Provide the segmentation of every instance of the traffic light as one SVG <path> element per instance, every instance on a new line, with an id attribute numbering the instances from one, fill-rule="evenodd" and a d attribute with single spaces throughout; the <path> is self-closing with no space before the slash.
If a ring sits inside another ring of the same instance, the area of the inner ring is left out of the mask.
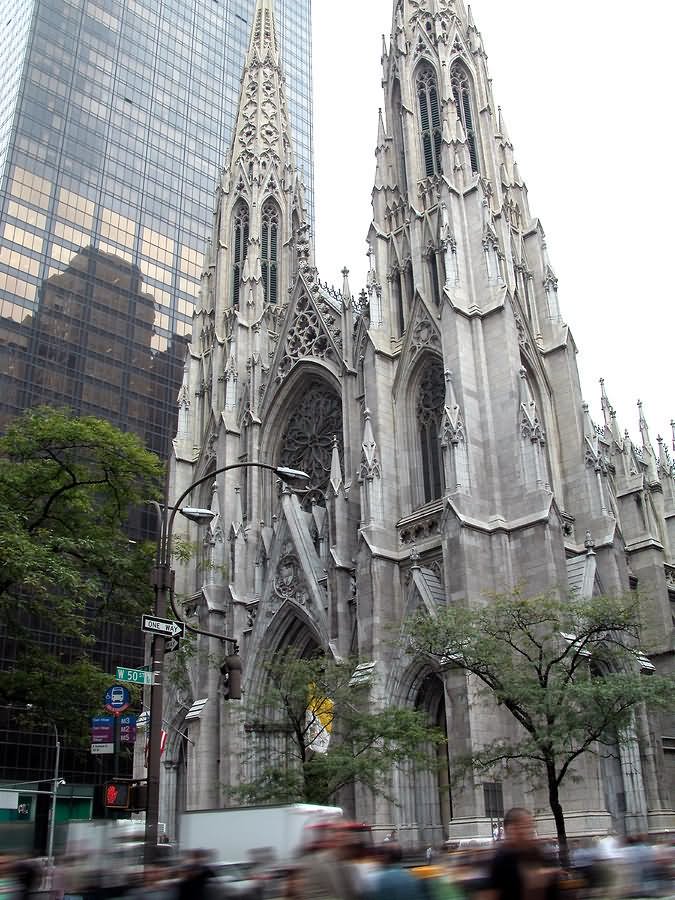
<path id="1" fill-rule="evenodd" d="M 104 804 L 106 808 L 119 809 L 128 809 L 131 797 L 131 782 L 116 780 L 106 784 L 104 790 Z"/>
<path id="2" fill-rule="evenodd" d="M 228 700 L 241 700 L 241 657 L 237 654 L 232 654 L 226 658 L 221 667 L 221 673 L 223 676 L 223 684 L 224 698 Z"/>

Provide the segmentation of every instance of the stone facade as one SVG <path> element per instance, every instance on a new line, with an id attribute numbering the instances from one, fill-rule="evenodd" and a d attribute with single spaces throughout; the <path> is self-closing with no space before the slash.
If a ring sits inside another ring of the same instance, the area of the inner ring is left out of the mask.
<path id="1" fill-rule="evenodd" d="M 197 626 L 237 637 L 242 652 L 244 690 L 254 690 L 261 656 L 291 644 L 344 657 L 354 653 L 377 674 L 370 702 L 419 705 L 447 729 L 449 769 L 455 755 L 514 728 L 512 721 L 478 695 L 476 685 L 460 671 L 436 672 L 431 663 L 408 657 L 405 638 L 392 643 L 392 627 L 420 607 L 474 602 L 520 583 L 531 594 L 544 591 L 624 592 L 637 585 L 644 598 L 644 648 L 659 669 L 672 666 L 675 577 L 675 482 L 671 460 L 661 438 L 655 453 L 641 408 L 638 444 L 622 431 L 602 385 L 604 422 L 594 424 L 581 397 L 573 337 L 558 304 L 558 280 L 548 258 L 544 230 L 532 213 L 501 110 L 494 103 L 481 35 L 462 0 L 395 0 L 390 40 L 383 50 L 384 110 L 380 114 L 367 285 L 353 295 L 346 270 L 341 291 L 318 280 L 300 180 L 294 166 L 271 0 L 259 0 L 243 78 L 238 122 L 231 154 L 218 185 L 215 219 L 180 396 L 170 496 L 219 467 L 245 462 L 291 465 L 311 474 L 311 491 L 301 496 L 281 487 L 269 471 L 253 467 L 219 475 L 194 492 L 191 503 L 214 511 L 212 524 L 183 533 L 198 549 L 191 563 L 177 569 L 177 592 L 185 618 Z M 222 691 L 220 642 L 203 637 L 165 698 L 170 730 L 165 758 L 162 819 L 175 834 L 175 809 L 224 806 L 227 786 L 238 782 L 245 731 Z M 637 720 L 635 741 L 609 765 L 587 755 L 562 793 L 570 833 L 672 826 L 672 756 L 663 752 L 674 723 Z M 449 792 L 447 778 L 401 771 L 396 774 L 399 806 L 357 795 L 344 798 L 354 814 L 387 829 L 396 826 L 403 841 L 437 843 L 450 836 L 489 835 L 488 786 L 470 783 Z M 554 832 L 543 795 L 526 784 L 510 780 L 501 786 L 505 806 L 522 802 L 542 811 L 540 832 Z"/>

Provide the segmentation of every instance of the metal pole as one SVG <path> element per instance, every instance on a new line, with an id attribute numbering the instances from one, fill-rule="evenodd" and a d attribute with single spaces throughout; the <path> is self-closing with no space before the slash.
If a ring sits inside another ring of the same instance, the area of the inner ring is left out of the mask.
<path id="1" fill-rule="evenodd" d="M 55 738 L 55 763 L 53 781 L 53 785 L 51 793 L 51 805 L 48 838 L 47 859 L 50 876 L 50 888 L 53 882 L 54 858 L 53 854 L 54 848 L 54 842 L 57 795 L 59 784 L 60 746 L 58 731 L 56 724 L 52 721 L 51 723 L 54 730 Z"/>
<path id="2" fill-rule="evenodd" d="M 151 651 L 153 680 L 150 690 L 150 714 L 147 771 L 147 798 L 144 859 L 145 865 L 152 865 L 156 860 L 156 850 L 159 833 L 160 780 L 161 754 L 161 735 L 163 719 L 163 687 L 164 639 L 155 634 L 152 639 Z M 161 516 L 156 561 L 152 576 L 155 593 L 154 613 L 159 617 L 165 617 L 168 609 L 168 598 L 172 587 L 173 575 L 167 550 L 167 526 L 166 511 Z"/>

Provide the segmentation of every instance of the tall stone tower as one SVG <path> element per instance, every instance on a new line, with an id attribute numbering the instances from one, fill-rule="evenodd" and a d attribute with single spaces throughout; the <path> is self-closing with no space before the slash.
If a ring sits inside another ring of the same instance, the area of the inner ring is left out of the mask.
<path id="1" fill-rule="evenodd" d="M 672 666 L 673 630 L 668 590 L 675 591 L 675 480 L 663 441 L 655 454 L 640 410 L 640 446 L 621 433 L 603 386 L 604 425 L 594 425 L 581 398 L 573 338 L 558 305 L 558 281 L 548 258 L 543 227 L 532 215 L 501 110 L 494 102 L 481 35 L 462 0 L 395 0 L 390 42 L 383 49 L 385 99 L 379 122 L 367 285 L 355 298 L 345 270 L 342 291 L 330 289 L 317 278 L 301 185 L 293 161 L 271 0 L 259 0 L 244 75 L 235 141 L 220 182 L 213 235 L 180 396 L 172 496 L 211 471 L 239 462 L 283 463 L 309 472 L 312 489 L 301 497 L 282 488 L 262 469 L 240 469 L 241 475 L 215 476 L 192 501 L 215 512 L 211 526 L 188 534 L 198 551 L 177 579 L 185 616 L 196 625 L 235 636 L 241 644 L 245 690 L 255 690 L 262 656 L 287 647 L 357 657 L 376 674 L 369 702 L 422 707 L 448 734 L 448 766 L 439 774 L 397 773 L 398 807 L 354 794 L 353 813 L 385 827 L 397 826 L 403 841 L 437 843 L 448 837 L 487 834 L 494 801 L 546 806 L 524 783 L 471 784 L 449 790 L 453 758 L 514 727 L 498 710 L 488 707 L 463 673 L 437 670 L 392 644 L 392 628 L 420 607 L 432 612 L 439 604 L 484 602 L 488 594 L 522 584 L 527 592 L 622 592 L 638 585 L 645 597 L 646 648 L 658 666 Z M 243 734 L 221 690 L 217 643 L 204 638 L 167 706 L 175 712 L 164 774 L 167 805 L 182 796 L 189 809 L 223 804 L 223 786 L 238 783 Z M 634 741 L 609 765 L 588 757 L 564 796 L 570 834 L 611 827 L 661 827 L 672 819 L 662 738 L 638 719 Z M 554 831 L 544 815 L 540 830 Z"/>

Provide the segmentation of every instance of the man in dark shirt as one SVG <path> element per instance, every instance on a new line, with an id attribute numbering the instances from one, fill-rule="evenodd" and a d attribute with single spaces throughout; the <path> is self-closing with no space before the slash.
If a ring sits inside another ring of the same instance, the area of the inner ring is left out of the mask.
<path id="1" fill-rule="evenodd" d="M 533 817 L 528 811 L 522 808 L 514 808 L 508 811 L 504 819 L 505 839 L 496 852 L 491 865 L 489 876 L 489 890 L 484 900 L 558 900 L 559 896 L 557 871 L 545 858 L 536 842 Z"/>

